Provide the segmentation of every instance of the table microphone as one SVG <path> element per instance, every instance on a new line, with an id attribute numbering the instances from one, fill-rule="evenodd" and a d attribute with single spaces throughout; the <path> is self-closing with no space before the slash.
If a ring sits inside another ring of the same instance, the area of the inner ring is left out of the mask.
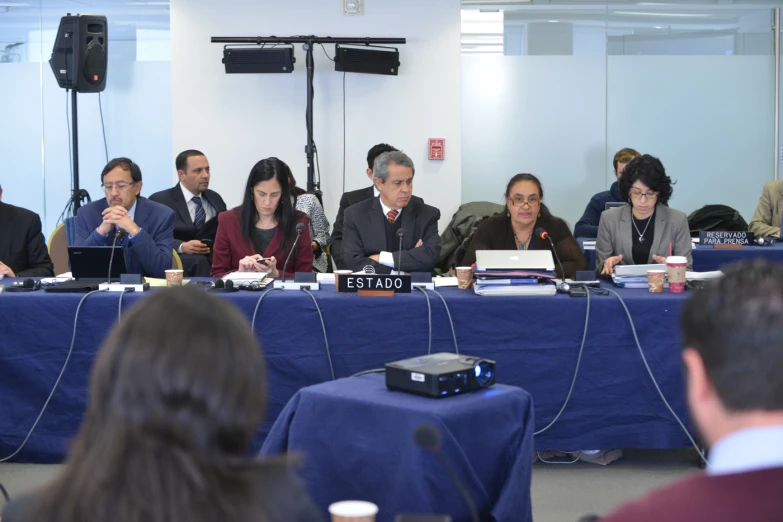
<path id="1" fill-rule="evenodd" d="M 537 227 L 534 232 L 537 235 L 544 240 L 548 240 L 552 251 L 559 266 L 561 271 L 562 282 L 556 285 L 558 291 L 563 292 L 569 292 L 570 288 L 569 284 L 565 282 L 565 272 L 562 264 L 557 253 L 555 246 L 548 232 L 542 227 Z"/>
<path id="2" fill-rule="evenodd" d="M 112 245 L 112 250 L 109 263 L 108 272 L 107 283 L 111 284 L 111 270 L 113 262 L 113 259 L 116 248 L 116 244 L 118 240 L 122 241 L 126 235 L 126 231 L 124 229 L 117 227 L 117 228 Z"/>
<path id="3" fill-rule="evenodd" d="M 405 229 L 401 228 L 396 232 L 397 236 L 399 239 L 399 250 L 398 254 L 397 271 L 399 275 L 401 272 L 401 260 L 402 246 L 403 240 L 405 233 Z"/>
<path id="4" fill-rule="evenodd" d="M 473 522 L 480 522 L 479 516 L 474 501 L 445 457 L 440 451 L 441 441 L 441 434 L 433 424 L 425 423 L 418 426 L 414 432 L 414 441 L 421 447 L 434 453 L 438 458 L 447 471 L 468 505 Z"/>
<path id="5" fill-rule="evenodd" d="M 292 256 L 297 246 L 298 241 L 300 237 L 304 230 L 304 224 L 299 222 L 296 226 L 296 238 L 294 243 L 288 255 L 284 264 L 282 278 L 282 282 L 285 282 L 286 276 L 286 270 L 288 263 Z"/>

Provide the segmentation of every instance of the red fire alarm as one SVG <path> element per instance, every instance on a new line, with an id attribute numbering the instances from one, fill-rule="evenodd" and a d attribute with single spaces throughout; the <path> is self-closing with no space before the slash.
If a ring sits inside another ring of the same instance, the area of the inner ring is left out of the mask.
<path id="1" fill-rule="evenodd" d="M 439 138 L 430 138 L 428 150 L 429 150 L 428 157 L 429 160 L 445 160 L 445 139 Z"/>

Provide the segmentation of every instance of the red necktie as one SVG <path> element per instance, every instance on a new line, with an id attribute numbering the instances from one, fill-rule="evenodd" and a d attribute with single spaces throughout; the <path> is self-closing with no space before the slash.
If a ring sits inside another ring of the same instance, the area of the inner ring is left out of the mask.
<path id="1" fill-rule="evenodd" d="M 393 209 L 388 212 L 387 217 L 388 220 L 390 224 L 394 224 L 394 223 L 399 212 L 398 210 L 393 210 Z"/>

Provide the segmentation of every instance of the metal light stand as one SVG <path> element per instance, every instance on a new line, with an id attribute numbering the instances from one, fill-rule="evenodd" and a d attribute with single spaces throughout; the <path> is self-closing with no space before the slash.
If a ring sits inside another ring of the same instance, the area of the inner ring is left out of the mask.
<path id="1" fill-rule="evenodd" d="M 314 67 L 313 50 L 316 45 L 323 44 L 345 44 L 362 45 L 385 44 L 406 44 L 406 38 L 340 38 L 309 36 L 278 37 L 211 37 L 211 43 L 234 44 L 291 44 L 302 43 L 306 54 L 307 84 L 306 123 L 307 131 L 307 142 L 305 149 L 307 160 L 307 190 L 316 194 L 320 197 L 320 179 L 315 183 L 315 175 L 314 158 L 316 151 L 313 136 L 313 89 Z"/>

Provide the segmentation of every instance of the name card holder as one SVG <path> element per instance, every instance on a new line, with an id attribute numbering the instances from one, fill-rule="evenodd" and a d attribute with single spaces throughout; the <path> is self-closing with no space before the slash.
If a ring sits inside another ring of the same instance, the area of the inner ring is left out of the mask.
<path id="1" fill-rule="evenodd" d="M 341 293 L 355 293 L 362 296 L 392 296 L 396 293 L 411 293 L 411 275 L 405 275 L 363 274 L 341 274 L 338 279 L 337 284 L 337 291 Z"/>
<path id="2" fill-rule="evenodd" d="M 731 249 L 740 248 L 746 245 L 754 245 L 754 234 L 750 232 L 722 232 L 717 231 L 713 232 L 700 232 L 699 237 L 700 239 L 699 246 L 711 246 L 717 249 Z"/>

